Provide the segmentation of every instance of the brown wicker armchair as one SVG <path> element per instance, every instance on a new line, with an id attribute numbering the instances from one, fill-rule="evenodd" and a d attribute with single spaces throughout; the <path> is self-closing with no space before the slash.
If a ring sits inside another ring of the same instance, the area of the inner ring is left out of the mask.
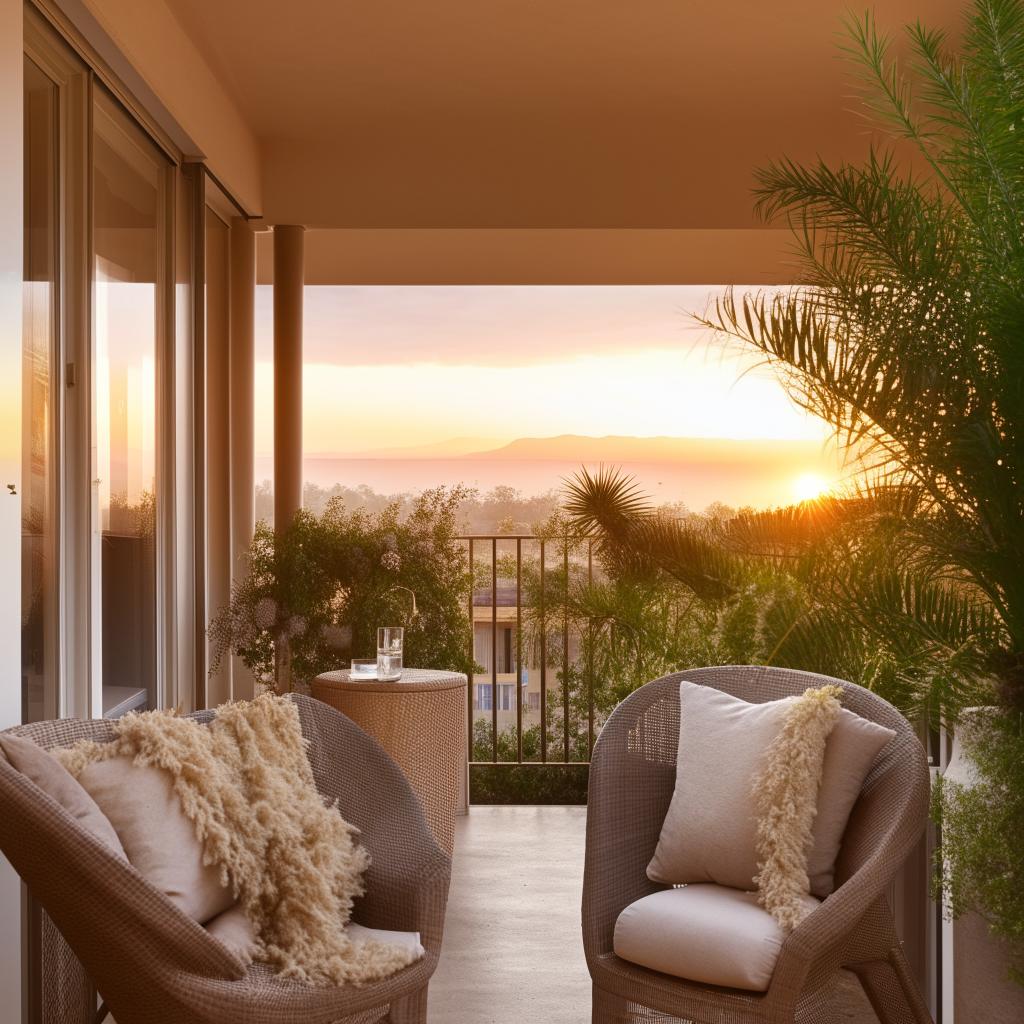
<path id="1" fill-rule="evenodd" d="M 841 966 L 855 972 L 879 1018 L 886 1024 L 931 1024 L 930 1016 L 902 952 L 886 899 L 887 888 L 921 834 L 926 820 L 929 782 L 924 751 L 905 719 L 888 703 L 859 686 L 809 673 L 774 668 L 741 666 L 708 668 L 670 675 L 639 688 L 616 709 L 602 730 L 591 764 L 582 913 L 584 946 L 593 984 L 593 1021 L 597 1024 L 664 1024 L 687 1019 L 699 1024 L 780 1024 L 784 1022 L 832 1022 L 831 990 Z M 843 687 L 845 707 L 898 732 L 871 770 L 850 818 L 837 865 L 836 890 L 785 939 L 768 991 L 756 993 L 698 984 L 646 969 L 615 956 L 612 933 L 621 910 L 662 887 L 645 876 L 674 789 L 680 713 L 679 682 L 682 678 L 714 687 L 750 702 L 766 702 L 834 681 Z"/>
<path id="2" fill-rule="evenodd" d="M 295 695 L 317 787 L 325 797 L 337 800 L 342 815 L 362 830 L 361 840 L 373 857 L 366 878 L 367 895 L 357 903 L 353 918 L 368 927 L 420 932 L 427 956 L 384 982 L 360 988 L 326 988 L 279 980 L 264 965 L 245 966 L 227 949 L 156 891 L 132 868 L 78 826 L 66 812 L 0 757 L 0 847 L 62 934 L 119 1024 L 281 1024 L 292 1021 L 308 1024 L 423 1024 L 426 1019 L 427 985 L 438 961 L 450 875 L 450 858 L 440 850 L 404 776 L 377 743 L 338 711 L 308 697 Z M 61 720 L 13 729 L 46 747 L 66 745 L 85 737 L 102 740 L 111 737 L 110 722 Z M 90 1021 L 90 1007 L 71 1019 Z M 208 721 L 209 711 L 196 716 Z"/>

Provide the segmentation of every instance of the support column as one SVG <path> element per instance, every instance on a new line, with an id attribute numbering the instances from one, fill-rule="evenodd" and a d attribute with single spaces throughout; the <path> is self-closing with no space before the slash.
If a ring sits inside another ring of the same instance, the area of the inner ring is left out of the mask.
<path id="1" fill-rule="evenodd" d="M 274 229 L 274 504 L 275 528 L 279 530 L 288 525 L 302 504 L 302 415 L 304 240 L 304 227 L 292 225 L 277 225 Z"/>
<path id="2" fill-rule="evenodd" d="M 231 562 L 233 583 L 239 582 L 248 572 L 250 546 L 254 529 L 254 400 L 255 378 L 254 333 L 255 298 L 255 235 L 247 219 L 235 217 L 230 224 L 230 350 L 231 474 Z M 235 657 L 232 666 L 232 698 L 251 699 L 255 692 L 254 678 L 242 660 Z"/>

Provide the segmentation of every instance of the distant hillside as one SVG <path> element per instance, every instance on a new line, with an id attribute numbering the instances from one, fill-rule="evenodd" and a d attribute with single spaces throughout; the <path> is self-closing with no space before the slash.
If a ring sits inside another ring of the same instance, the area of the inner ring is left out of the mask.
<path id="1" fill-rule="evenodd" d="M 821 442 L 814 441 L 749 440 L 709 438 L 652 437 L 644 438 L 621 436 L 593 437 L 578 435 L 562 435 L 548 438 L 521 438 L 499 448 L 464 454 L 463 459 L 602 462 L 677 462 L 689 464 L 724 464 L 829 460 Z"/>
<path id="2" fill-rule="evenodd" d="M 346 453 L 317 453 L 306 456 L 307 459 L 336 459 L 340 458 L 357 459 L 386 459 L 449 458 L 458 457 L 500 444 L 500 440 L 493 438 L 469 437 L 459 437 L 421 445 L 389 447 Z"/>

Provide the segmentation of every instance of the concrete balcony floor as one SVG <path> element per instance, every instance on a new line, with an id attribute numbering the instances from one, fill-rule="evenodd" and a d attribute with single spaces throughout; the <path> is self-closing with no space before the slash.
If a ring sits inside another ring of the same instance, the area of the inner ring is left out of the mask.
<path id="1" fill-rule="evenodd" d="M 586 808 L 555 806 L 474 806 L 468 816 L 458 819 L 452 885 L 441 962 L 430 989 L 429 1024 L 590 1024 L 590 984 L 583 953 L 579 920 Z M 852 1024 L 875 1024 L 877 1019 L 852 975 L 837 990 L 834 1021 Z"/>

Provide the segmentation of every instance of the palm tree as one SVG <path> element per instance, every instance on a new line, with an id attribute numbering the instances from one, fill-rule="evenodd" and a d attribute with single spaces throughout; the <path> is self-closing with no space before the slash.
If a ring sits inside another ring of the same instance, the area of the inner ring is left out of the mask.
<path id="1" fill-rule="evenodd" d="M 765 617 L 769 642 L 762 660 L 831 672 L 872 685 L 904 708 L 956 713 L 980 685 L 992 684 L 1007 709 L 971 740 L 980 780 L 971 791 L 942 791 L 936 803 L 943 824 L 941 882 L 956 912 L 975 905 L 1021 956 L 1016 977 L 1024 983 L 1024 858 L 1018 837 L 1024 824 L 1024 232 L 1024 1 L 972 0 L 959 55 L 951 53 L 942 33 L 917 24 L 908 28 L 910 60 L 900 67 L 871 15 L 849 21 L 846 51 L 858 73 L 869 116 L 915 156 L 916 171 L 897 159 L 895 146 L 871 148 L 863 165 L 773 163 L 758 174 L 757 209 L 767 219 L 784 219 L 793 229 L 803 285 L 741 296 L 730 290 L 701 319 L 705 325 L 762 355 L 800 406 L 828 422 L 860 472 L 856 488 L 845 497 L 736 518 L 713 529 L 656 515 L 626 480 L 613 473 L 582 475 L 571 484 L 567 508 L 578 521 L 596 531 L 611 570 L 684 580 L 698 599 L 728 606 L 753 571 L 782 574 L 796 584 Z"/>
<path id="2" fill-rule="evenodd" d="M 917 582 L 941 590 L 947 613 L 970 618 L 984 601 L 999 627 L 986 666 L 1009 701 L 1024 705 L 1024 149 L 1024 7 L 1019 0 L 974 0 L 959 56 L 949 52 L 943 33 L 916 24 L 908 29 L 911 60 L 901 69 L 871 16 L 849 21 L 847 53 L 858 71 L 870 115 L 899 140 L 913 147 L 924 170 L 916 173 L 900 165 L 890 149 L 873 148 L 862 166 L 801 165 L 784 159 L 758 173 L 757 208 L 766 219 L 785 218 L 795 231 L 803 285 L 781 292 L 727 293 L 704 318 L 705 324 L 764 355 L 799 406 L 825 419 L 870 477 L 861 497 L 903 504 L 885 549 L 889 583 L 857 591 L 857 606 L 868 620 L 884 615 L 894 587 L 906 590 Z M 916 618 L 914 600 L 904 600 L 900 628 Z"/>
<path id="3" fill-rule="evenodd" d="M 634 636 L 648 657 L 674 668 L 726 659 L 796 667 L 855 680 L 875 690 L 912 717 L 952 718 L 959 707 L 974 703 L 991 678 L 992 652 L 1000 648 L 1005 631 L 989 602 L 967 582 L 931 571 L 924 563 L 910 565 L 892 555 L 920 500 L 913 487 L 876 485 L 843 497 L 830 497 L 785 508 L 720 517 L 671 515 L 653 508 L 630 479 L 609 468 L 592 475 L 585 468 L 566 484 L 565 508 L 574 529 L 592 534 L 604 572 L 599 584 L 578 583 L 570 594 L 575 619 L 598 626 L 596 657 L 613 675 L 602 682 L 616 701 L 645 679 L 639 657 L 621 657 L 623 644 Z M 673 610 L 671 635 L 664 630 L 657 609 Z"/>

